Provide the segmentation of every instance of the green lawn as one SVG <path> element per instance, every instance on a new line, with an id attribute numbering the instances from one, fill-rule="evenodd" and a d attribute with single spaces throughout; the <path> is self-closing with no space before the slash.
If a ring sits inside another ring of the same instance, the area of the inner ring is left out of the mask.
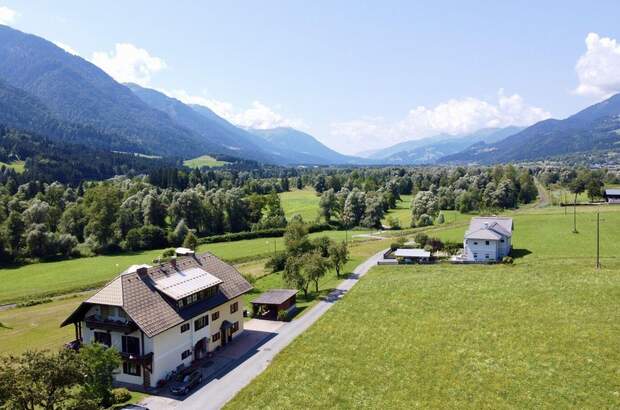
<path id="1" fill-rule="evenodd" d="M 594 214 L 591 209 L 578 214 L 579 234 L 571 234 L 573 220 L 555 207 L 514 214 L 515 225 L 514 246 L 520 256 L 513 265 L 459 265 L 441 264 L 424 266 L 376 267 L 341 301 L 312 327 L 278 355 L 268 369 L 239 394 L 227 407 L 231 409 L 326 408 L 614 408 L 620 407 L 620 310 L 618 306 L 620 295 L 620 232 L 613 228 L 620 225 L 620 208 L 602 207 L 601 252 L 603 256 L 603 270 L 594 269 Z M 436 231 L 444 239 L 461 240 L 464 227 Z"/>
<path id="2" fill-rule="evenodd" d="M 25 161 L 16 161 L 9 163 L 5 163 L 0 161 L 0 167 L 3 166 L 14 169 L 17 173 L 23 173 L 25 170 Z"/>
<path id="3" fill-rule="evenodd" d="M 398 219 L 400 223 L 401 228 L 405 229 L 411 227 L 411 209 L 412 195 L 401 195 L 401 200 L 397 202 L 397 207 L 388 211 L 385 215 L 382 221 L 382 224 L 387 225 L 387 220 L 388 216 L 394 217 Z"/>
<path id="4" fill-rule="evenodd" d="M 301 215 L 304 221 L 309 222 L 314 222 L 318 216 L 320 198 L 312 188 L 308 188 L 301 190 L 294 190 L 279 194 L 287 219 L 290 219 L 293 215 L 297 214 Z"/>
<path id="5" fill-rule="evenodd" d="M 150 263 L 161 254 L 162 250 L 147 251 L 114 255 L 97 256 L 93 257 L 51 262 L 36 263 L 12 268 L 0 268 L 0 282 L 4 284 L 0 289 L 0 303 L 8 303 L 26 299 L 38 298 L 51 295 L 55 295 L 99 287 L 133 264 Z M 282 250 L 284 246 L 282 238 L 260 238 L 256 239 L 200 245 L 197 252 L 208 251 L 228 261 L 233 262 L 269 256 L 274 252 L 274 241 L 276 250 Z M 336 240 L 344 240 L 346 234 L 351 241 L 352 231 L 327 231 L 310 234 L 311 238 L 325 235 Z M 363 240 L 361 237 L 353 240 Z M 354 231 L 355 233 L 368 231 Z"/>
<path id="6" fill-rule="evenodd" d="M 228 164 L 228 162 L 218 160 L 211 156 L 207 155 L 204 155 L 199 157 L 184 161 L 183 164 L 188 167 L 192 168 L 213 167 L 220 167 L 224 165 Z"/>

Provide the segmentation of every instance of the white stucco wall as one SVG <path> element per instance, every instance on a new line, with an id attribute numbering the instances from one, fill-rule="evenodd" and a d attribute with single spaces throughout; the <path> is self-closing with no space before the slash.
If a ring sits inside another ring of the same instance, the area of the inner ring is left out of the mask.
<path id="1" fill-rule="evenodd" d="M 499 240 L 491 240 L 469 239 L 464 239 L 464 248 L 465 254 L 468 260 L 472 260 L 478 262 L 498 261 L 509 254 L 511 249 L 511 238 L 505 238 L 503 243 Z"/>

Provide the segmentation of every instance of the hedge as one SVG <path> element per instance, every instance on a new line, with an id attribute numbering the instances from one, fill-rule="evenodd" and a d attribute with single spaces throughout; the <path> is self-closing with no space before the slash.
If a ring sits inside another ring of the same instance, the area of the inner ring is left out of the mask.
<path id="1" fill-rule="evenodd" d="M 266 230 L 230 233 L 199 238 L 198 240 L 198 244 L 207 244 L 223 242 L 229 242 L 252 239 L 271 237 L 282 237 L 287 229 L 284 228 L 275 228 Z M 337 229 L 337 226 L 331 225 L 327 223 L 323 223 L 321 224 L 316 224 L 308 225 L 308 232 L 311 233 Z"/>

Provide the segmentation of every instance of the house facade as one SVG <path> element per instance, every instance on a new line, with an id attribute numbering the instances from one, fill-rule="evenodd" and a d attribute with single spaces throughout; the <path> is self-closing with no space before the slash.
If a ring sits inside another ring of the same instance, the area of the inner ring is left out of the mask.
<path id="1" fill-rule="evenodd" d="M 221 346 L 226 345 L 243 332 L 243 306 L 242 295 L 253 288 L 237 270 L 209 253 L 198 255 L 185 253 L 170 262 L 153 267 L 142 265 L 124 272 L 90 298 L 84 301 L 61 325 L 74 324 L 77 344 L 97 342 L 117 348 L 124 362 L 115 377 L 118 382 L 154 387 L 172 371 L 190 365 Z"/>
<path id="2" fill-rule="evenodd" d="M 620 189 L 606 189 L 604 195 L 606 202 L 610 204 L 620 204 Z"/>
<path id="3" fill-rule="evenodd" d="M 494 217 L 474 217 L 470 222 L 469 228 L 465 234 L 463 246 L 464 246 L 464 258 L 466 261 L 479 262 L 496 262 L 509 255 L 512 248 L 511 242 L 513 229 L 513 223 L 512 218 Z"/>

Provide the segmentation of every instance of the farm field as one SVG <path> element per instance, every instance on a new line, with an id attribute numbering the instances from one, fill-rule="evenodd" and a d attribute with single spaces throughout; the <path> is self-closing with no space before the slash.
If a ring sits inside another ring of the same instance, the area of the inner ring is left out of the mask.
<path id="1" fill-rule="evenodd" d="M 340 302 L 312 327 L 279 354 L 268 368 L 237 396 L 226 408 L 409 408 L 413 407 L 456 408 L 614 408 L 620 406 L 620 351 L 616 348 L 620 337 L 620 310 L 616 307 L 620 296 L 620 233 L 612 228 L 620 224 L 620 208 L 602 207 L 601 249 L 603 269 L 594 269 L 594 212 L 590 210 L 578 213 L 579 234 L 572 234 L 572 217 L 555 208 L 522 211 L 514 215 L 515 226 L 514 245 L 517 255 L 514 265 L 457 265 L 441 264 L 422 266 L 376 267 Z M 437 230 L 437 236 L 453 240 L 461 239 L 465 227 Z"/>
<path id="2" fill-rule="evenodd" d="M 320 197 L 316 195 L 315 190 L 311 188 L 307 188 L 302 190 L 298 190 L 294 189 L 288 192 L 284 192 L 279 194 L 282 206 L 285 212 L 286 218 L 290 220 L 293 215 L 300 214 L 305 222 L 314 222 L 317 218 L 319 214 L 319 205 Z"/>
<path id="3" fill-rule="evenodd" d="M 162 250 L 147 251 L 114 255 L 107 255 L 61 261 L 37 263 L 11 268 L 4 268 L 0 270 L 0 281 L 5 284 L 0 288 L 0 304 L 13 302 L 30 298 L 30 299 L 73 292 L 101 286 L 128 267 L 134 264 L 149 263 L 161 255 Z M 230 262 L 246 260 L 268 256 L 274 252 L 274 241 L 276 250 L 283 250 L 283 238 L 262 238 L 232 242 L 225 242 L 200 245 L 197 250 L 201 252 L 208 251 Z M 363 233 L 369 231 L 325 231 L 311 234 L 310 237 L 327 236 L 335 240 L 345 240 L 345 234 L 350 240 L 359 241 L 364 238 L 352 238 L 352 233 Z"/>
<path id="4" fill-rule="evenodd" d="M 211 167 L 220 167 L 224 165 L 228 164 L 228 162 L 218 160 L 211 156 L 207 155 L 204 155 L 199 157 L 184 161 L 183 164 L 188 167 L 193 168 L 201 168 L 206 166 Z"/>

